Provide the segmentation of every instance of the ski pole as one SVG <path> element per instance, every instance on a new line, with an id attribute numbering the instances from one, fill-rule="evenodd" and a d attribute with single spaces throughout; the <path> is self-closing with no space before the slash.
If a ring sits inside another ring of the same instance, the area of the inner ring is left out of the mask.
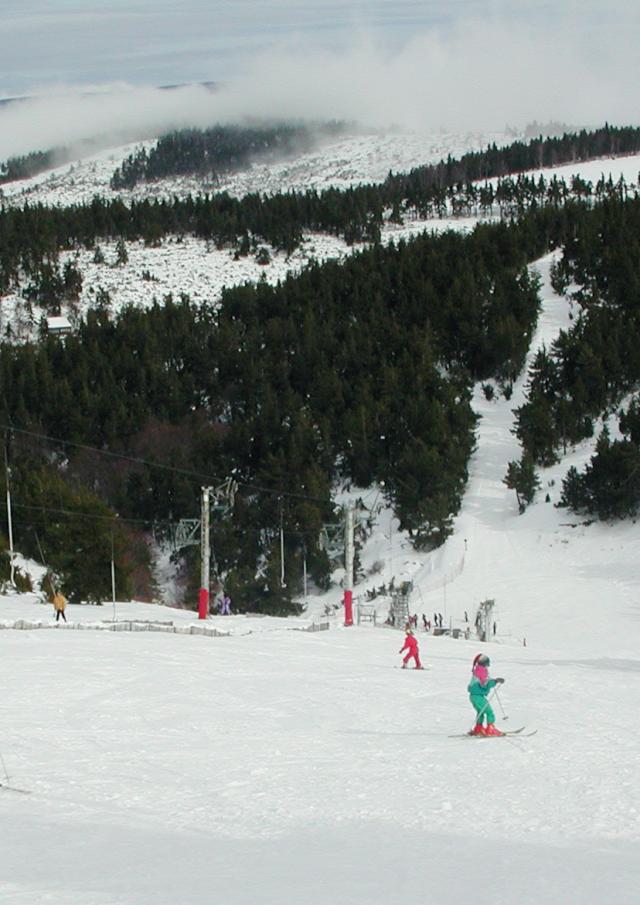
<path id="1" fill-rule="evenodd" d="M 506 720 L 510 717 L 505 713 L 500 697 L 498 693 L 497 687 L 494 688 L 494 693 L 499 705 L 502 712 L 502 717 L 505 721 Z"/>
<path id="2" fill-rule="evenodd" d="M 0 753 L 0 762 L 2 763 L 2 767 L 5 775 L 5 778 L 8 784 L 10 782 L 10 778 L 7 771 L 4 759 L 1 752 Z"/>

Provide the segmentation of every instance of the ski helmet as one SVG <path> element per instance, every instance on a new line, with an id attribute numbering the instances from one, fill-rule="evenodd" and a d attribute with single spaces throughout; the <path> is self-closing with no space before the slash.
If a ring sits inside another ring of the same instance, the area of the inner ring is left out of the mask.
<path id="1" fill-rule="evenodd" d="M 490 667 L 490 658 L 486 654 L 480 653 L 474 658 L 473 665 L 480 665 L 486 667 Z"/>

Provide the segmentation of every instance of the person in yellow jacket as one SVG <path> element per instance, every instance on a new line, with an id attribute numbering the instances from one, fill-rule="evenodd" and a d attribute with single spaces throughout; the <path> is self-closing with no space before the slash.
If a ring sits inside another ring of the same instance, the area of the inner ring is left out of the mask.
<path id="1" fill-rule="evenodd" d="M 58 622 L 61 616 L 65 623 L 66 621 L 65 611 L 67 600 L 61 592 L 56 592 L 53 598 L 53 603 L 54 609 L 56 613 L 56 622 Z"/>

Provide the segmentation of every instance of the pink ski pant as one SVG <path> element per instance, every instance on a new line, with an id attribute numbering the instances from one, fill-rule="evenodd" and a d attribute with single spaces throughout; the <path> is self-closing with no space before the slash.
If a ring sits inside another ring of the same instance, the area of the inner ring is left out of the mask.
<path id="1" fill-rule="evenodd" d="M 412 657 L 415 661 L 416 668 L 420 668 L 421 666 L 419 655 L 416 651 L 416 653 L 408 652 L 403 659 L 403 664 L 404 662 L 405 666 Z"/>

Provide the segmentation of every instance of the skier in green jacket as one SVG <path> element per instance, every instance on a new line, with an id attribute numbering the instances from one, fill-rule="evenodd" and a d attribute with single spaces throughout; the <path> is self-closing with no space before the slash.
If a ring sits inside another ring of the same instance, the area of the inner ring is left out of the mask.
<path id="1" fill-rule="evenodd" d="M 489 692 L 496 686 L 504 683 L 504 678 L 491 679 L 489 675 L 490 658 L 484 654 L 477 654 L 473 661 L 472 670 L 472 677 L 469 683 L 468 688 L 471 703 L 476 712 L 476 723 L 470 734 L 488 736 L 501 736 L 505 734 L 495 727 L 495 716 L 488 697 Z M 485 719 L 487 726 L 483 726 Z"/>

